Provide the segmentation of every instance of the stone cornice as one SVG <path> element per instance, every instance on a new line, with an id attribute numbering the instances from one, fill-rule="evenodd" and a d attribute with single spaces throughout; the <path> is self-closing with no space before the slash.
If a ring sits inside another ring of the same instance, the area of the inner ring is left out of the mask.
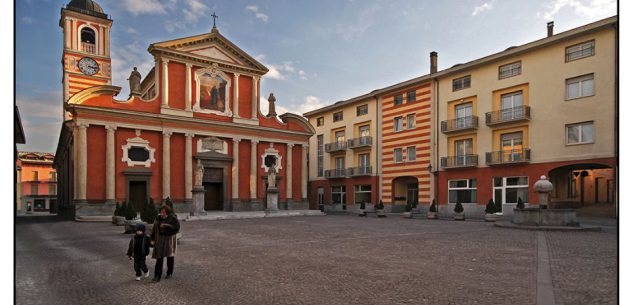
<path id="1" fill-rule="evenodd" d="M 212 64 L 217 63 L 220 70 L 235 73 L 239 73 L 243 75 L 260 76 L 266 73 L 267 71 L 257 69 L 250 67 L 237 64 L 222 60 L 180 51 L 163 48 L 156 48 L 151 51 L 154 56 L 186 64 L 187 63 L 201 67 L 211 66 Z"/>

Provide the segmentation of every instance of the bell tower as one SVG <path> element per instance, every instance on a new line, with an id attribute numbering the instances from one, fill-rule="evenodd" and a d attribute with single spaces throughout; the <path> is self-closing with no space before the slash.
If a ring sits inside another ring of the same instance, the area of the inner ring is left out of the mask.
<path id="1" fill-rule="evenodd" d="M 63 31 L 63 55 L 62 59 L 63 73 L 63 99 L 65 104 L 72 95 L 88 87 L 111 84 L 110 32 L 112 21 L 98 3 L 92 0 L 71 0 L 61 11 L 61 16 L 59 24 Z M 69 119 L 68 115 L 65 111 L 64 118 Z"/>

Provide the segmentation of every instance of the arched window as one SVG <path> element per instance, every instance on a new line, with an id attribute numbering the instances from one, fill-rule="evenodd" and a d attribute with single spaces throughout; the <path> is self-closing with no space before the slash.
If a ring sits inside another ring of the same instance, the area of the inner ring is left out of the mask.
<path id="1" fill-rule="evenodd" d="M 96 50 L 96 36 L 94 30 L 90 28 L 86 27 L 85 27 L 81 29 L 81 45 L 82 51 L 89 53 L 93 53 L 94 54 Z"/>

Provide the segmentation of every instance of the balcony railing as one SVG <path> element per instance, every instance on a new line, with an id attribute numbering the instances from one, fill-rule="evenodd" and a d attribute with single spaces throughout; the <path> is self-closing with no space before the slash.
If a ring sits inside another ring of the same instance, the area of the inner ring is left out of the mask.
<path id="1" fill-rule="evenodd" d="M 441 124 L 441 131 L 444 133 L 473 129 L 478 128 L 478 116 L 470 116 L 468 117 L 464 117 L 450 120 L 442 121 Z"/>
<path id="2" fill-rule="evenodd" d="M 348 147 L 353 149 L 356 148 L 370 146 L 372 145 L 372 137 L 368 136 L 364 136 L 366 137 L 361 137 L 348 140 Z"/>
<path id="3" fill-rule="evenodd" d="M 530 112 L 530 106 L 519 106 L 515 107 L 486 113 L 486 124 L 489 125 L 501 124 L 501 123 L 521 121 L 530 120 L 531 117 Z"/>
<path id="4" fill-rule="evenodd" d="M 531 157 L 531 152 L 529 148 L 524 149 L 510 150 L 502 151 L 486 152 L 486 164 L 489 165 L 512 164 L 517 163 L 522 163 L 529 162 Z"/>
<path id="5" fill-rule="evenodd" d="M 82 50 L 83 51 L 87 53 L 95 54 L 96 52 L 96 45 L 92 43 L 81 42 L 81 46 Z"/>
<path id="6" fill-rule="evenodd" d="M 340 178 L 345 177 L 345 170 L 344 168 L 342 169 L 335 169 L 325 170 L 325 177 L 328 178 Z"/>
<path id="7" fill-rule="evenodd" d="M 344 151 L 347 149 L 347 143 L 344 141 L 338 141 L 340 142 L 336 142 L 325 144 L 325 151 L 329 153 Z"/>
<path id="8" fill-rule="evenodd" d="M 364 167 L 356 167 L 348 168 L 348 176 L 362 176 L 371 175 L 372 173 L 372 167 L 370 166 L 366 166 Z"/>
<path id="9" fill-rule="evenodd" d="M 439 160 L 442 168 L 447 168 L 470 167 L 474 167 L 478 166 L 478 154 L 470 154 L 466 155 L 451 156 L 443 157 Z"/>

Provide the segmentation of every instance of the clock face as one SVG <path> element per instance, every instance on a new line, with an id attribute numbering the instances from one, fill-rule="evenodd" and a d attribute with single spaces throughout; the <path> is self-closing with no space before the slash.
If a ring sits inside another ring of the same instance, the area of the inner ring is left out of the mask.
<path id="1" fill-rule="evenodd" d="M 99 67 L 97 62 L 93 59 L 88 57 L 85 57 L 78 61 L 78 67 L 81 72 L 87 75 L 92 75 L 96 74 L 99 70 Z"/>

